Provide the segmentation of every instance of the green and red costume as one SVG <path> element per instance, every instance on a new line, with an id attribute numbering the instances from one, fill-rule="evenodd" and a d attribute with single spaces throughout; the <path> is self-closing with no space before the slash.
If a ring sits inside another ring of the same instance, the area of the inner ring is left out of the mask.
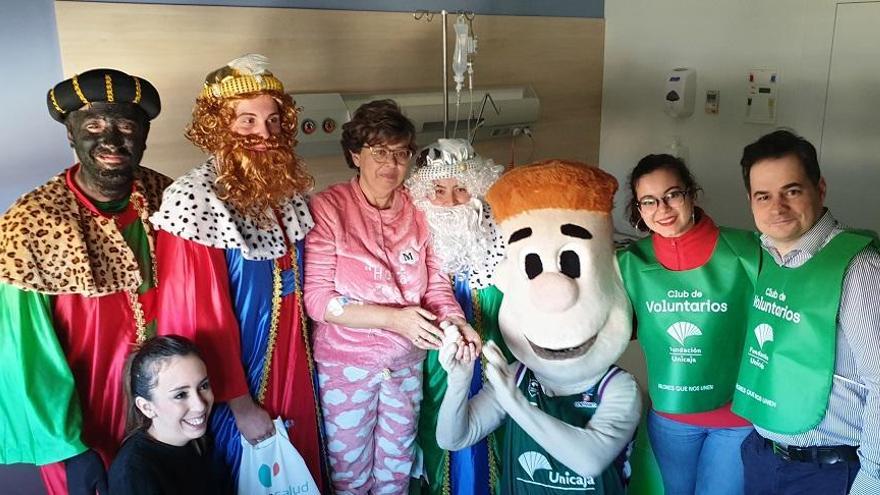
<path id="1" fill-rule="evenodd" d="M 91 448 L 109 465 L 123 440 L 127 408 L 121 384 L 125 358 L 134 345 L 155 333 L 155 280 L 154 236 L 146 218 L 159 208 L 163 189 L 171 182 L 166 176 L 145 168 L 137 169 L 131 194 L 123 200 L 100 204 L 86 197 L 74 182 L 78 164 L 18 200 L 0 220 L 0 307 L 4 308 L 0 315 L 0 463 L 28 463 L 43 466 L 42 473 L 49 494 L 67 493 L 65 472 L 62 461 Z"/>

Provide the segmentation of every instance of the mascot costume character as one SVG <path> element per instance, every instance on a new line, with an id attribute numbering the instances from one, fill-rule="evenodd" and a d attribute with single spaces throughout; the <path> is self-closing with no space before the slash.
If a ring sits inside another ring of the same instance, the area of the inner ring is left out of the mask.
<path id="1" fill-rule="evenodd" d="M 615 260 L 610 212 L 617 182 L 610 174 L 581 163 L 552 160 L 514 169 L 501 177 L 486 194 L 507 244 L 506 257 L 496 268 L 495 283 L 505 295 L 498 313 L 501 334 L 517 361 L 509 364 L 495 344 L 485 344 L 487 387 L 468 401 L 474 353 L 462 344 L 455 327 L 447 327 L 439 358 L 448 374 L 448 388 L 440 409 L 436 440 L 442 448 L 454 451 L 474 444 L 503 424 L 506 429 L 502 451 L 502 494 L 623 494 L 628 476 L 627 454 L 641 413 L 641 395 L 633 377 L 613 364 L 630 343 L 632 313 Z"/>

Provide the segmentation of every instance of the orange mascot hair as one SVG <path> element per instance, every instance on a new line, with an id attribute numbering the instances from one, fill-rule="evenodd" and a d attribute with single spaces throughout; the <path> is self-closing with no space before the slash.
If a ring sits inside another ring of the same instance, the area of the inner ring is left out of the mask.
<path id="1" fill-rule="evenodd" d="M 552 159 L 515 168 L 502 175 L 487 192 L 486 198 L 491 207 L 496 220 L 500 223 L 511 217 L 527 211 L 542 209 L 558 209 L 583 210 L 609 213 L 613 206 L 613 197 L 618 187 L 617 179 L 597 167 L 578 162 Z"/>

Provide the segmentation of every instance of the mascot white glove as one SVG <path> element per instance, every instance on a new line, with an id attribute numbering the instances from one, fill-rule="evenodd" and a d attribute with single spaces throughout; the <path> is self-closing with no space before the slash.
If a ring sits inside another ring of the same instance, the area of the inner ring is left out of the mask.
<path id="1" fill-rule="evenodd" d="M 443 369 L 447 372 L 448 387 L 468 387 L 471 381 L 473 373 L 473 362 L 476 357 L 476 353 L 474 349 L 474 344 L 465 342 L 457 326 L 447 321 L 442 321 L 439 326 L 444 330 L 444 335 L 439 352 L 438 360 Z"/>
<path id="2" fill-rule="evenodd" d="M 522 396 L 516 386 L 515 372 L 512 370 L 500 348 L 492 341 L 486 343 L 483 348 L 483 354 L 486 358 L 487 364 L 486 371 L 486 378 L 495 390 L 495 397 L 499 404 L 506 410 L 510 410 L 513 403 Z"/>

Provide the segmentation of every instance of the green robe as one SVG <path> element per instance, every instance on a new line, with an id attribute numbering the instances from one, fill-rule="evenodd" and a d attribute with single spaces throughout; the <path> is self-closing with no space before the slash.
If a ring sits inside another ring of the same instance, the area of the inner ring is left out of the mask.
<path id="1" fill-rule="evenodd" d="M 437 416 L 447 387 L 447 378 L 446 373 L 438 362 L 438 351 L 429 351 L 424 366 L 424 381 L 423 388 L 424 396 L 421 406 L 419 420 L 418 442 L 424 456 L 424 465 L 427 476 L 428 483 L 420 488 L 413 489 L 409 492 L 436 495 L 445 494 L 472 493 L 471 490 L 499 494 L 500 463 L 498 462 L 503 434 L 503 428 L 498 429 L 487 437 L 489 455 L 488 464 L 491 487 L 481 487 L 473 488 L 461 486 L 454 490 L 450 483 L 451 458 L 448 451 L 442 449 L 437 445 L 436 436 Z M 496 287 L 492 286 L 464 293 L 470 289 L 466 280 L 456 282 L 455 292 L 457 299 L 462 306 L 469 322 L 480 335 L 484 343 L 491 340 L 498 344 L 510 362 L 512 358 L 503 340 L 498 325 L 498 311 L 503 295 Z M 482 357 L 481 369 L 485 369 L 485 361 Z M 485 375 L 482 379 L 485 384 Z"/>

